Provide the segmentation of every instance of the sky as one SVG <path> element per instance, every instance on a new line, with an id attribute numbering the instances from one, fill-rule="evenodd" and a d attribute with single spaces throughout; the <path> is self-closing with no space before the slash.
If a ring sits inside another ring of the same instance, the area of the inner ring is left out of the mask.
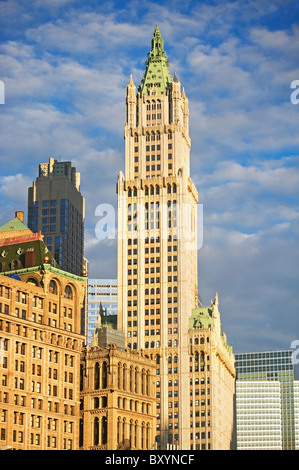
<path id="1" fill-rule="evenodd" d="M 295 0 L 179 1 L 175 0 L 155 1 L 37 0 L 29 2 L 18 0 L 0 0 L 0 79 L 5 85 L 5 103 L 0 105 L 0 226 L 12 219 L 16 210 L 23 210 L 27 218 L 27 190 L 38 175 L 38 165 L 52 157 L 62 161 L 71 161 L 81 174 L 81 191 L 86 201 L 85 255 L 89 261 L 89 278 L 116 278 L 116 239 L 98 240 L 95 230 L 99 218 L 95 209 L 102 203 L 117 207 L 116 186 L 118 172 L 124 169 L 125 90 L 131 74 L 137 88 L 142 77 L 156 23 L 161 31 L 172 74 L 176 74 L 189 100 L 191 149 L 191 175 L 199 194 L 199 203 L 203 205 L 203 245 L 198 251 L 199 280 L 198 286 L 203 305 L 208 305 L 218 291 L 222 328 L 235 352 L 290 349 L 299 338 L 299 243 L 299 107 L 296 90 L 291 88 L 292 81 L 299 80 L 299 2 Z"/>

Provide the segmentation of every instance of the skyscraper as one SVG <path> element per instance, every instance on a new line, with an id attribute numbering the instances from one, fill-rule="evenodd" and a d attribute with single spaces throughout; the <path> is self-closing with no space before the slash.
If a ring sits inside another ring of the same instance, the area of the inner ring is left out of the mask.
<path id="1" fill-rule="evenodd" d="M 28 190 L 28 227 L 34 232 L 41 230 L 45 242 L 61 269 L 77 275 L 81 275 L 84 267 L 84 235 L 85 201 L 80 191 L 80 175 L 71 164 L 71 162 L 59 162 L 50 157 L 49 163 L 43 163 L 39 165 L 39 175 Z"/>
<path id="2" fill-rule="evenodd" d="M 280 448 L 284 450 L 294 450 L 296 446 L 296 434 L 298 430 L 296 423 L 298 412 L 296 397 L 296 392 L 298 388 L 298 381 L 295 381 L 294 366 L 292 359 L 293 350 L 284 350 L 280 351 L 271 351 L 235 354 L 237 375 L 236 390 L 237 447 L 244 449 L 269 449 Z"/>
<path id="3" fill-rule="evenodd" d="M 197 191 L 190 177 L 190 149 L 188 100 L 176 75 L 171 76 L 161 34 L 157 25 L 151 44 L 151 49 L 147 57 L 145 72 L 137 91 L 131 76 L 127 87 L 125 137 L 125 174 L 119 173 L 117 189 L 118 195 L 118 328 L 125 332 L 128 345 L 133 349 L 149 349 L 156 352 L 159 380 L 160 420 L 159 428 L 161 449 L 167 448 L 169 428 L 169 380 L 176 382 L 176 412 L 177 444 L 180 449 L 190 449 L 190 413 L 186 411 L 186 404 L 190 402 L 189 382 L 188 321 L 193 308 L 197 308 L 197 208 L 198 198 Z M 170 375 L 169 364 L 175 359 L 176 363 Z"/>
<path id="4" fill-rule="evenodd" d="M 88 279 L 88 304 L 87 327 L 87 344 L 90 345 L 92 337 L 98 321 L 98 316 L 100 312 L 106 316 L 108 321 L 114 319 L 116 324 L 117 310 L 117 279 Z"/>

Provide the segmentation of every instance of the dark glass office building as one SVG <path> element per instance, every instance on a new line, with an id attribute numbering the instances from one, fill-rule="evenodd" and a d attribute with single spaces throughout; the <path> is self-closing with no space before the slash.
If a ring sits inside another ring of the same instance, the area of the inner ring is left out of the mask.
<path id="1" fill-rule="evenodd" d="M 44 237 L 44 241 L 62 270 L 81 276 L 84 266 L 84 235 L 85 201 L 80 191 L 80 173 L 76 172 L 76 168 L 72 167 L 71 162 L 59 162 L 51 157 L 48 163 L 43 163 L 39 165 L 39 175 L 28 190 L 28 227 L 34 232 L 40 231 Z"/>

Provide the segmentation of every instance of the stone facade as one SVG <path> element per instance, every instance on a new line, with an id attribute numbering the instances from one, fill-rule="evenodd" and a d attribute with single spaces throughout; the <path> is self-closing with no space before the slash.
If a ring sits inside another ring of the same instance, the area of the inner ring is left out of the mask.
<path id="1" fill-rule="evenodd" d="M 2 272 L 0 276 L 0 412 L 0 447 L 8 446 L 14 449 L 27 450 L 50 450 L 77 449 L 79 444 L 79 390 L 80 356 L 84 337 L 81 333 L 81 317 L 86 287 L 86 278 L 71 275 L 51 265 L 48 250 L 40 239 L 36 240 L 31 231 L 15 223 L 10 224 L 13 232 L 9 232 L 10 244 L 5 237 L 5 230 L 1 230 L 1 240 L 0 253 L 2 257 Z M 10 270 L 10 263 L 5 262 L 9 257 L 15 260 L 19 269 Z M 32 259 L 42 261 L 38 266 L 32 266 Z M 35 254 L 26 258 L 26 253 Z M 30 267 L 25 265 L 29 259 Z M 42 253 L 45 259 L 40 259 Z"/>
<path id="2" fill-rule="evenodd" d="M 193 310 L 189 323 L 190 385 L 190 411 L 191 427 L 190 431 L 191 449 L 196 450 L 229 450 L 233 447 L 234 431 L 234 411 L 235 381 L 236 375 L 232 347 L 227 344 L 226 336 L 221 330 L 220 316 L 218 304 L 218 294 L 208 308 L 199 307 Z"/>
<path id="3" fill-rule="evenodd" d="M 109 344 L 105 348 L 94 345 L 85 349 L 81 356 L 81 433 L 80 448 L 84 450 L 149 450 L 154 449 L 155 443 L 156 417 L 156 408 L 155 385 L 154 379 L 155 369 L 152 359 L 142 353 L 133 352 L 128 349 L 122 350 L 116 347 L 116 344 Z"/>
<path id="4" fill-rule="evenodd" d="M 131 76 L 127 87 L 125 137 L 125 174 L 119 173 L 117 188 L 118 200 L 118 328 L 125 333 L 128 347 L 134 350 L 150 350 L 156 361 L 157 377 L 156 390 L 158 398 L 157 423 L 157 449 L 177 448 L 183 450 L 199 447 L 204 448 L 227 447 L 231 434 L 229 427 L 223 429 L 217 422 L 216 413 L 213 422 L 219 433 L 219 438 L 213 433 L 214 439 L 201 444 L 193 435 L 193 414 L 200 410 L 191 408 L 190 413 L 185 411 L 196 378 L 190 373 L 190 364 L 193 360 L 189 345 L 195 332 L 189 331 L 188 322 L 193 310 L 199 306 L 197 279 L 197 233 L 198 193 L 190 177 L 190 149 L 188 100 L 176 75 L 171 76 L 159 28 L 156 27 L 146 62 L 146 68 L 138 90 Z M 219 411 L 221 417 L 224 412 L 222 407 L 227 405 L 231 423 L 233 412 L 233 391 L 231 384 L 227 396 L 217 396 L 223 374 L 219 372 L 218 380 L 213 374 L 213 385 L 215 392 L 214 404 L 220 402 Z M 218 328 L 213 334 L 213 344 L 221 341 L 221 332 Z M 229 377 L 232 372 L 231 356 L 221 355 L 228 361 Z M 217 355 L 213 350 L 208 355 L 215 364 Z"/>

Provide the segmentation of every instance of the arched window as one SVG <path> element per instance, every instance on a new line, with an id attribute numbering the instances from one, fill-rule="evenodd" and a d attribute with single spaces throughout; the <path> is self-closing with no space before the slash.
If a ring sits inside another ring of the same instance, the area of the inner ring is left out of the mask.
<path id="1" fill-rule="evenodd" d="M 94 370 L 94 387 L 95 389 L 99 389 L 100 385 L 100 369 L 98 361 L 95 365 Z"/>
<path id="2" fill-rule="evenodd" d="M 73 296 L 72 289 L 68 284 L 65 288 L 65 293 L 64 297 L 68 299 L 73 299 Z"/>
<path id="3" fill-rule="evenodd" d="M 134 424 L 133 420 L 130 420 L 129 430 L 129 434 L 130 448 L 134 447 L 133 446 L 134 438 L 133 440 L 134 432 Z"/>
<path id="4" fill-rule="evenodd" d="M 102 388 L 107 388 L 107 378 L 108 380 L 107 374 L 108 376 L 107 363 L 105 362 L 103 362 L 102 367 Z"/>
<path id="5" fill-rule="evenodd" d="M 94 446 L 100 445 L 99 444 L 99 418 L 96 417 L 94 420 Z"/>
<path id="6" fill-rule="evenodd" d="M 125 432 L 126 424 L 126 420 L 127 419 L 123 418 L 122 425 L 122 438 L 124 442 L 125 439 Z"/>
<path id="7" fill-rule="evenodd" d="M 137 445 L 137 441 L 138 429 L 138 421 L 135 421 L 134 432 L 134 446 L 136 449 Z"/>
<path id="8" fill-rule="evenodd" d="M 125 363 L 123 366 L 123 390 L 126 390 L 126 381 L 127 367 Z"/>
<path id="9" fill-rule="evenodd" d="M 146 395 L 148 395 L 150 390 L 150 374 L 148 369 L 146 372 L 146 381 L 145 388 L 146 386 L 145 391 Z"/>
<path id="10" fill-rule="evenodd" d="M 148 450 L 149 448 L 149 440 L 150 426 L 148 422 L 146 425 L 146 436 L 145 449 Z"/>
<path id="11" fill-rule="evenodd" d="M 197 351 L 196 351 L 195 355 L 194 364 L 195 368 L 195 372 L 199 372 L 199 355 Z"/>
<path id="12" fill-rule="evenodd" d="M 145 423 L 143 422 L 142 421 L 141 437 L 141 449 L 144 449 L 145 447 Z"/>
<path id="13" fill-rule="evenodd" d="M 117 375 L 118 385 L 117 384 L 119 390 L 120 389 L 121 389 L 122 384 L 121 382 L 121 378 L 122 368 L 121 363 L 118 363 L 118 371 Z"/>
<path id="14" fill-rule="evenodd" d="M 130 391 L 133 392 L 134 390 L 134 370 L 132 366 L 130 368 Z"/>
<path id="15" fill-rule="evenodd" d="M 119 444 L 121 441 L 121 419 L 119 416 L 117 423 L 117 443 Z"/>
<path id="16" fill-rule="evenodd" d="M 101 434 L 101 441 L 102 445 L 106 445 L 107 443 L 107 418 L 105 415 L 102 419 Z"/>
<path id="17" fill-rule="evenodd" d="M 13 260 L 11 263 L 11 269 L 13 270 L 17 270 L 18 268 L 18 264 L 19 266 L 18 260 Z"/>
<path id="18" fill-rule="evenodd" d="M 205 367 L 205 356 L 203 351 L 201 351 L 200 358 L 200 370 L 203 371 L 204 371 Z"/>

